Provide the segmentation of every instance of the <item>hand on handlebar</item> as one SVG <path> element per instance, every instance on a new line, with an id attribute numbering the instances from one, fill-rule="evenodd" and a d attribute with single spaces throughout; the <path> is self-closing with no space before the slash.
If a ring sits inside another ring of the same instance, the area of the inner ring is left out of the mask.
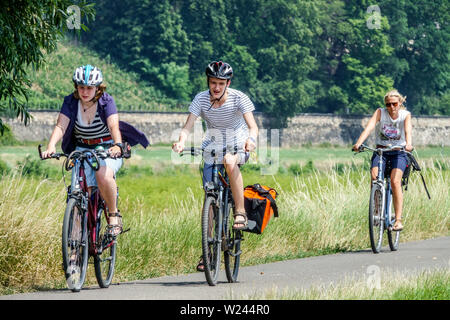
<path id="1" fill-rule="evenodd" d="M 45 151 L 41 153 L 41 158 L 44 159 L 51 158 L 52 155 L 56 153 L 56 147 L 51 145 L 48 145 L 46 150 Z"/>
<path id="2" fill-rule="evenodd" d="M 122 151 L 120 147 L 116 145 L 114 145 L 108 149 L 108 153 L 111 158 L 116 158 L 121 156 L 122 155 Z"/>
<path id="3" fill-rule="evenodd" d="M 248 138 L 245 143 L 244 147 L 244 151 L 247 152 L 251 152 L 255 150 L 256 148 L 256 144 L 252 139 Z"/>
<path id="4" fill-rule="evenodd" d="M 361 144 L 356 143 L 354 146 L 353 144 L 352 151 L 356 152 L 360 152 L 361 150 Z"/>
<path id="5" fill-rule="evenodd" d="M 185 148 L 184 143 L 179 142 L 175 142 L 174 144 L 173 142 L 172 149 L 173 151 L 180 154 L 183 150 Z"/>

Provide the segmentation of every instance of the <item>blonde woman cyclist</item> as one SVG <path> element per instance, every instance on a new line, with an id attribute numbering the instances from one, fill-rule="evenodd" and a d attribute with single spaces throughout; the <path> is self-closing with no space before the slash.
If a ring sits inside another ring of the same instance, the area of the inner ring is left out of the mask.
<path id="1" fill-rule="evenodd" d="M 407 156 L 404 152 L 398 151 L 403 147 L 410 152 L 413 150 L 412 143 L 412 133 L 411 114 L 403 105 L 406 99 L 396 90 L 391 90 L 384 96 L 385 108 L 378 108 L 373 114 L 366 127 L 353 147 L 353 151 L 357 151 L 373 130 L 376 129 L 376 142 L 377 148 L 385 148 L 389 146 L 397 146 L 400 148 L 383 154 L 385 163 L 389 162 L 392 169 L 391 174 L 391 182 L 393 194 L 393 201 L 395 213 L 395 223 L 393 229 L 395 231 L 400 231 L 404 228 L 402 222 L 403 196 L 401 182 L 407 163 Z M 378 172 L 378 155 L 374 153 L 371 160 L 371 176 L 372 180 L 376 180 Z"/>

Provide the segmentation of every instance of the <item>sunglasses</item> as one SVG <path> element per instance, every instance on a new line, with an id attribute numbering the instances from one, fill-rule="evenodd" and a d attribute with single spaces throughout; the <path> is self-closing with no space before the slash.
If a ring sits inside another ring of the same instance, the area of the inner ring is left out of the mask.
<path id="1" fill-rule="evenodd" d="M 387 103 L 385 104 L 387 108 L 388 107 L 392 107 L 390 106 L 397 107 L 398 106 L 398 102 L 394 102 L 396 103 Z"/>

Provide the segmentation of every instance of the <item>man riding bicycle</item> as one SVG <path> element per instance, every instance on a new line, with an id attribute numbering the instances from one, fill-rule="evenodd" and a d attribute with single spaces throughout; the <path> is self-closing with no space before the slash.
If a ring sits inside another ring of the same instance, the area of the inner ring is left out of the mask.
<path id="1" fill-rule="evenodd" d="M 256 109 L 250 99 L 243 92 L 230 88 L 231 79 L 233 75 L 233 71 L 229 63 L 213 61 L 207 66 L 205 71 L 209 90 L 198 93 L 193 100 L 189 108 L 190 113 L 177 141 L 173 145 L 173 150 L 178 153 L 182 152 L 189 133 L 198 117 L 202 117 L 206 121 L 207 132 L 201 148 L 219 151 L 226 147 L 237 147 L 237 154 L 227 153 L 222 157 L 221 153 L 218 161 L 225 169 L 229 177 L 235 208 L 233 229 L 240 230 L 247 228 L 248 222 L 244 206 L 243 181 L 239 166 L 247 162 L 249 158 L 249 152 L 254 151 L 256 147 L 256 141 L 258 133 L 258 128 L 252 112 Z M 203 185 L 212 180 L 212 160 L 209 153 L 205 152 L 204 156 L 205 162 L 203 173 Z M 203 271 L 203 264 L 200 260 L 197 270 Z"/>
<path id="2" fill-rule="evenodd" d="M 124 154 L 122 137 L 131 145 L 141 144 L 144 148 L 148 146 L 149 142 L 144 134 L 127 123 L 120 121 L 114 99 L 105 91 L 106 87 L 103 83 L 103 76 L 101 70 L 91 65 L 77 67 L 72 78 L 75 89 L 73 93 L 65 97 L 56 125 L 53 131 L 46 150 L 42 154 L 42 158 L 47 158 L 56 152 L 56 143 L 62 139 L 62 149 L 64 153 L 69 154 L 75 150 L 95 149 L 98 145 L 108 150 L 112 158 Z M 123 159 L 107 158 L 109 159 L 100 159 L 100 169 L 95 172 L 88 165 L 85 169 L 86 178 L 89 189 L 98 185 L 101 194 L 106 203 L 110 219 L 109 231 L 114 237 L 123 231 L 122 218 L 117 207 L 116 199 L 117 193 L 117 185 L 115 179 L 115 175 L 122 165 Z M 71 174 L 76 174 L 74 169 Z"/>

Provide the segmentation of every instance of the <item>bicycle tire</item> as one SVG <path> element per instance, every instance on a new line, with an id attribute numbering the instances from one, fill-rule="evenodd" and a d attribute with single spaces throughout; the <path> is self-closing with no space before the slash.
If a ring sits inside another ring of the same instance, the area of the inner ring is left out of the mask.
<path id="1" fill-rule="evenodd" d="M 96 246 L 101 249 L 101 252 L 94 255 L 94 261 L 95 273 L 98 285 L 102 288 L 108 288 L 112 281 L 115 269 L 117 243 L 117 239 L 110 239 L 106 232 L 105 228 L 107 224 L 103 209 L 99 209 L 96 230 L 96 236 L 97 242 Z"/>
<path id="2" fill-rule="evenodd" d="M 390 215 L 389 219 L 390 223 L 390 224 L 387 229 L 387 233 L 389 246 L 392 252 L 393 251 L 397 251 L 399 247 L 399 245 L 400 231 L 396 231 L 392 230 L 393 226 L 393 222 L 395 221 L 395 215 L 392 215 L 392 206 L 393 208 L 392 202 L 392 198 L 391 198 L 389 211 Z M 391 218 L 394 217 L 394 219 Z"/>
<path id="3" fill-rule="evenodd" d="M 383 237 L 384 227 L 384 190 L 379 186 L 373 183 L 371 192 L 369 208 L 369 232 L 372 251 L 375 253 L 379 253 L 381 249 Z"/>
<path id="4" fill-rule="evenodd" d="M 224 226 L 224 239 L 222 239 L 224 248 L 224 262 L 227 279 L 229 283 L 233 283 L 237 282 L 238 275 L 239 271 L 240 257 L 241 252 L 240 248 L 241 246 L 242 232 L 238 230 L 233 230 L 232 227 L 234 220 L 231 214 L 233 209 L 231 203 L 229 203 L 227 208 L 228 214 L 228 218 Z"/>
<path id="5" fill-rule="evenodd" d="M 202 215 L 202 254 L 204 265 L 205 278 L 210 286 L 215 286 L 218 280 L 218 276 L 220 269 L 220 261 L 221 249 L 220 245 L 221 229 L 221 219 L 222 219 L 220 211 L 217 206 L 215 197 L 209 196 L 205 199 Z"/>
<path id="6" fill-rule="evenodd" d="M 70 197 L 65 211 L 62 230 L 62 246 L 63 266 L 67 284 L 69 289 L 74 292 L 79 292 L 81 289 L 85 281 L 89 255 L 87 241 L 87 218 L 84 210 L 82 210 L 78 200 Z"/>

